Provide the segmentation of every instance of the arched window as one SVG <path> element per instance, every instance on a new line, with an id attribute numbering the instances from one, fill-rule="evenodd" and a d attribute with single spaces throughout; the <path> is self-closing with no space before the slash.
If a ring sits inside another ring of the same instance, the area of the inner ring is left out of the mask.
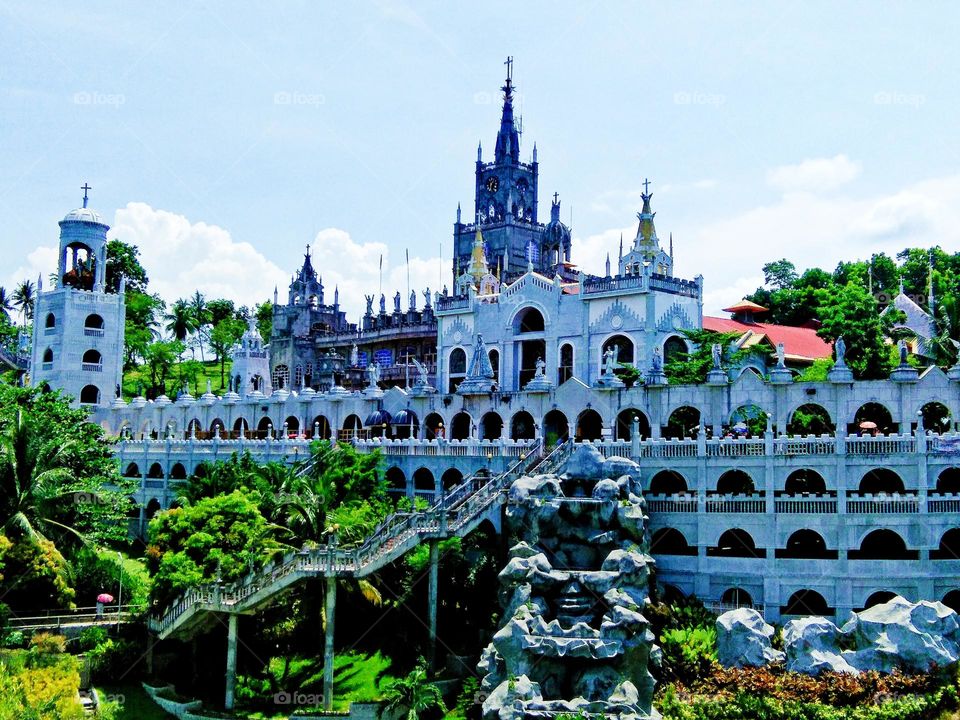
<path id="1" fill-rule="evenodd" d="M 831 559 L 835 559 L 839 556 L 837 550 L 828 550 L 824 539 L 819 533 L 808 529 L 802 529 L 791 534 L 786 543 L 786 547 L 775 552 L 777 558 Z"/>
<path id="2" fill-rule="evenodd" d="M 241 431 L 245 434 L 247 434 L 249 430 L 249 426 L 246 420 L 242 417 L 237 419 L 234 423 L 233 430 L 235 434 L 239 435 Z"/>
<path id="3" fill-rule="evenodd" d="M 463 481 L 463 475 L 457 468 L 450 468 L 444 472 L 441 478 L 442 487 L 447 490 L 459 484 Z"/>
<path id="4" fill-rule="evenodd" d="M 848 551 L 849 559 L 892 560 L 918 560 L 919 553 L 915 550 L 908 550 L 904 541 L 899 534 L 891 530 L 885 529 L 880 529 L 870 532 L 861 543 L 860 548 Z"/>
<path id="5" fill-rule="evenodd" d="M 87 385 L 81 390 L 79 402 L 85 405 L 95 405 L 100 403 L 100 391 L 98 387 L 94 385 Z"/>
<path id="6" fill-rule="evenodd" d="M 601 348 L 600 363 L 599 367 L 602 369 L 602 362 L 603 355 L 609 349 L 613 349 L 614 371 L 623 370 L 617 366 L 620 364 L 626 364 L 630 365 L 635 364 L 635 347 L 633 341 L 627 336 L 621 334 L 615 335 L 605 340 Z"/>
<path id="7" fill-rule="evenodd" d="M 815 493 L 822 493 L 826 492 L 826 487 L 824 479 L 817 471 L 810 469 L 799 469 L 792 472 L 785 481 L 785 493 L 790 494 Z"/>
<path id="8" fill-rule="evenodd" d="M 423 466 L 415 471 L 413 477 L 414 489 L 418 491 L 435 491 L 435 480 L 432 472 Z"/>
<path id="9" fill-rule="evenodd" d="M 873 593 L 868 597 L 864 605 L 864 610 L 878 605 L 883 604 L 897 597 L 896 593 L 889 591 L 881 590 Z"/>
<path id="10" fill-rule="evenodd" d="M 813 403 L 809 403 L 800 406 L 793 412 L 787 425 L 787 434 L 796 436 L 830 434 L 835 433 L 835 426 L 828 411 L 820 405 Z"/>
<path id="11" fill-rule="evenodd" d="M 515 440 L 532 440 L 535 436 L 535 424 L 532 415 L 526 411 L 520 411 L 515 414 L 511 421 L 511 438 Z"/>
<path id="12" fill-rule="evenodd" d="M 592 409 L 587 409 L 579 417 L 577 422 L 576 437 L 577 441 L 590 441 L 594 442 L 601 439 L 603 426 L 601 417 L 597 411 Z"/>
<path id="13" fill-rule="evenodd" d="M 558 371 L 557 380 L 557 384 L 561 385 L 568 380 L 573 377 L 574 363 L 574 350 L 572 344 L 566 343 L 560 346 L 559 355 Z"/>
<path id="14" fill-rule="evenodd" d="M 161 505 L 158 499 L 152 498 L 148 503 L 146 507 L 144 516 L 146 520 L 152 519 L 161 509 Z"/>
<path id="15" fill-rule="evenodd" d="M 952 467 L 942 470 L 937 479 L 936 489 L 938 493 L 949 494 L 960 494 L 960 468 Z"/>
<path id="16" fill-rule="evenodd" d="M 150 467 L 148 471 L 147 477 L 151 479 L 162 479 L 164 476 L 164 472 L 162 467 L 159 462 L 154 462 Z"/>
<path id="17" fill-rule="evenodd" d="M 91 349 L 84 352 L 82 359 L 82 369 L 87 370 L 98 370 L 102 368 L 102 356 L 100 352 L 94 349 Z"/>
<path id="18" fill-rule="evenodd" d="M 319 439 L 330 440 L 332 431 L 329 420 L 324 415 L 317 415 L 311 423 L 310 428 L 306 429 L 310 432 L 310 437 L 314 439 Z"/>
<path id="19" fill-rule="evenodd" d="M 729 470 L 722 474 L 718 481 L 717 489 L 718 494 L 740 495 L 745 494 L 752 494 L 755 489 L 754 483 L 750 475 L 741 470 Z"/>
<path id="20" fill-rule="evenodd" d="M 543 421 L 543 434 L 544 440 L 547 446 L 554 446 L 560 441 L 566 441 L 569 436 L 569 424 L 566 416 L 561 411 L 554 409 L 545 414 Z"/>
<path id="21" fill-rule="evenodd" d="M 651 477 L 649 493 L 654 494 L 662 494 L 666 495 L 687 493 L 688 487 L 685 478 L 678 472 L 671 470 L 662 470 Z"/>
<path id="22" fill-rule="evenodd" d="M 749 533 L 741 529 L 731 529 L 723 533 L 718 540 L 717 546 L 707 549 L 707 554 L 713 556 L 759 558 L 766 557 L 766 550 L 756 548 L 755 542 Z"/>
<path id="23" fill-rule="evenodd" d="M 762 436 L 766 429 L 767 423 L 767 413 L 757 405 L 750 404 L 739 407 L 731 414 L 730 421 L 731 428 L 736 435 L 740 437 L 747 435 L 752 436 Z"/>
<path id="24" fill-rule="evenodd" d="M 45 320 L 45 328 L 52 329 L 56 327 L 56 319 L 54 313 L 47 313 Z"/>
<path id="25" fill-rule="evenodd" d="M 939 434 L 945 433 L 950 431 L 952 422 L 951 414 L 948 408 L 940 402 L 928 402 L 920 410 L 922 416 L 924 429 Z"/>
<path id="26" fill-rule="evenodd" d="M 502 435 L 504 422 L 498 413 L 492 411 L 485 414 L 481 419 L 480 425 L 481 440 L 494 440 L 499 439 Z"/>
<path id="27" fill-rule="evenodd" d="M 664 343 L 662 356 L 664 363 L 683 359 L 689 351 L 688 346 L 684 339 L 678 336 L 670 336 Z"/>
<path id="28" fill-rule="evenodd" d="M 514 321 L 515 331 L 518 333 L 543 332 L 545 328 L 545 324 L 543 316 L 541 312 L 535 308 L 531 307 L 527 307 L 519 312 L 516 316 Z"/>
<path id="29" fill-rule="evenodd" d="M 181 480 L 186 479 L 187 475 L 185 467 L 183 464 L 178 462 L 174 464 L 170 470 L 169 478 L 173 480 Z"/>
<path id="30" fill-rule="evenodd" d="M 257 429 L 259 437 L 266 438 L 269 436 L 273 437 L 274 430 L 271 417 L 266 416 L 261 418 L 258 424 Z"/>
<path id="31" fill-rule="evenodd" d="M 465 412 L 460 412 L 452 419 L 451 435 L 451 439 L 456 440 L 464 440 L 470 438 L 471 434 L 472 418 Z"/>
<path id="32" fill-rule="evenodd" d="M 123 474 L 124 477 L 131 478 L 140 478 L 140 471 L 137 463 L 130 463 L 127 467 Z"/>
<path id="33" fill-rule="evenodd" d="M 286 428 L 287 437 L 294 438 L 299 434 L 300 426 L 299 418 L 291 415 L 286 418 L 284 422 Z"/>
<path id="34" fill-rule="evenodd" d="M 665 555 L 696 555 L 697 551 L 696 547 L 691 547 L 682 532 L 673 528 L 662 528 L 654 533 L 651 540 L 651 553 Z"/>
<path id="35" fill-rule="evenodd" d="M 451 393 L 455 392 L 458 386 L 466 375 L 467 358 L 465 350 L 461 348 L 456 348 L 450 353 L 448 361 L 449 391 Z"/>
<path id="36" fill-rule="evenodd" d="M 289 369 L 287 365 L 280 364 L 276 366 L 273 371 L 272 378 L 273 387 L 278 390 L 286 388 L 289 383 Z"/>
<path id="37" fill-rule="evenodd" d="M 387 470 L 386 475 L 385 475 L 389 490 L 395 492 L 399 491 L 406 492 L 406 477 L 402 470 L 397 467 L 392 467 Z"/>
<path id="38" fill-rule="evenodd" d="M 931 559 L 946 559 L 953 560 L 960 559 L 960 529 L 954 528 L 945 532 L 941 538 L 939 543 L 939 547 L 935 550 L 931 550 L 930 555 Z"/>
<path id="39" fill-rule="evenodd" d="M 676 439 L 693 437 L 699 429 L 701 418 L 700 411 L 696 408 L 689 406 L 684 406 L 674 410 L 669 416 L 667 424 L 663 429 L 662 434 L 664 438 L 672 438 Z"/>
<path id="40" fill-rule="evenodd" d="M 833 614 L 833 609 L 828 606 L 826 601 L 822 595 L 816 591 L 805 589 L 796 592 L 791 596 L 786 605 L 781 608 L 782 613 L 788 615 L 810 615 L 827 616 Z"/>
<path id="41" fill-rule="evenodd" d="M 496 349 L 491 349 L 488 354 L 488 356 L 494 375 L 494 380 L 499 383 L 500 371 L 500 352 Z"/>
<path id="42" fill-rule="evenodd" d="M 633 435 L 634 417 L 640 421 L 637 425 L 639 433 L 641 439 L 646 439 L 650 437 L 650 425 L 645 414 L 638 410 L 631 408 L 620 411 L 617 417 L 617 425 L 616 440 L 631 440 Z"/>
<path id="43" fill-rule="evenodd" d="M 350 414 L 343 422 L 341 436 L 344 439 L 349 439 L 360 435 L 362 430 L 362 422 L 359 416 L 355 414 Z"/>
<path id="44" fill-rule="evenodd" d="M 891 413 L 884 405 L 874 402 L 867 402 L 857 410 L 853 423 L 848 426 L 848 433 L 868 435 L 898 433 L 898 425 L 893 421 Z"/>
<path id="45" fill-rule="evenodd" d="M 444 429 L 443 417 L 437 413 L 431 413 L 426 416 L 424 423 L 425 425 L 425 439 L 430 440 L 434 440 L 445 436 Z"/>
<path id="46" fill-rule="evenodd" d="M 52 363 L 54 359 L 54 355 L 51 348 L 47 348 L 44 352 L 42 360 L 43 364 Z"/>
<path id="47" fill-rule="evenodd" d="M 904 483 L 897 473 L 887 468 L 875 468 L 868 471 L 861 480 L 859 486 L 859 492 L 863 494 L 872 494 L 885 493 L 892 494 L 905 492 Z"/>
<path id="48" fill-rule="evenodd" d="M 304 371 L 303 366 L 299 364 L 295 366 L 294 381 L 294 387 L 298 389 L 304 387 Z"/>
<path id="49" fill-rule="evenodd" d="M 104 335 L 104 320 L 99 314 L 93 313 L 86 317 L 84 325 L 84 334 L 88 336 L 100 337 Z"/>
<path id="50" fill-rule="evenodd" d="M 751 595 L 745 590 L 741 588 L 733 587 L 725 590 L 722 594 L 720 600 L 721 605 L 726 607 L 743 608 L 752 608 L 753 602 Z"/>

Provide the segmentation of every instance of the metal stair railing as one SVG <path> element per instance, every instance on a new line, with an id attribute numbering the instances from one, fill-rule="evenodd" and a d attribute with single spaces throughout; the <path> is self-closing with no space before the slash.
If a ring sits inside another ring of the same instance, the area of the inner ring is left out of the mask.
<path id="1" fill-rule="evenodd" d="M 267 600 L 296 580 L 286 580 L 297 573 L 310 576 L 345 574 L 363 576 L 404 554 L 427 537 L 464 534 L 471 521 L 481 516 L 501 493 L 505 492 L 516 478 L 535 471 L 542 473 L 555 472 L 570 453 L 573 444 L 567 441 L 545 455 L 542 443 L 533 446 L 529 454 L 521 458 L 504 472 L 475 488 L 477 477 L 473 476 L 459 485 L 427 511 L 412 513 L 395 513 L 387 517 L 359 547 L 344 549 L 328 546 L 287 553 L 279 563 L 254 571 L 231 586 L 207 585 L 189 590 L 162 614 L 151 619 L 149 628 L 161 634 L 173 626 L 179 618 L 205 605 L 211 611 L 237 611 L 253 605 L 251 598 L 265 594 L 258 602 Z"/>

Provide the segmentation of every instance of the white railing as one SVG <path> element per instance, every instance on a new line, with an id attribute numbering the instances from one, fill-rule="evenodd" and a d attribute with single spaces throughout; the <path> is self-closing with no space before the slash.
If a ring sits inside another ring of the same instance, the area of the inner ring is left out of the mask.
<path id="1" fill-rule="evenodd" d="M 835 437 L 827 435 L 821 436 L 782 436 L 774 439 L 774 454 L 788 456 L 815 455 L 828 455 L 836 453 L 837 442 Z"/>
<path id="2" fill-rule="evenodd" d="M 761 438 L 751 438 L 749 439 L 711 439 L 706 441 L 706 455 L 714 457 L 764 456 L 765 452 L 765 440 Z"/>
<path id="3" fill-rule="evenodd" d="M 84 336 L 101 337 L 105 336 L 104 329 L 98 328 L 84 327 Z"/>
<path id="4" fill-rule="evenodd" d="M 696 494 L 688 493 L 686 494 L 679 494 L 665 495 L 659 494 L 645 495 L 645 499 L 647 500 L 648 508 L 651 513 L 696 513 L 698 510 L 698 498 Z"/>
<path id="5" fill-rule="evenodd" d="M 912 435 L 864 436 L 855 436 L 851 435 L 845 439 L 846 451 L 848 455 L 876 455 L 906 453 L 916 452 L 916 440 Z"/>
<path id="6" fill-rule="evenodd" d="M 804 493 L 795 495 L 783 495 L 774 498 L 775 513 L 797 514 L 801 513 L 820 514 L 836 514 L 838 509 L 838 502 L 836 496 L 818 493 L 812 494 Z"/>
<path id="7" fill-rule="evenodd" d="M 920 500 L 918 496 L 895 493 L 863 494 L 849 491 L 846 504 L 848 514 L 907 514 L 918 513 L 920 508 Z"/>
<path id="8" fill-rule="evenodd" d="M 928 496 L 927 507 L 929 513 L 960 513 L 960 494 L 947 494 L 933 493 Z"/>
<path id="9" fill-rule="evenodd" d="M 732 495 L 728 494 L 722 495 L 707 495 L 706 500 L 706 512 L 711 513 L 763 513 L 766 509 L 766 500 L 762 493 L 750 493 L 752 494 Z"/>
<path id="10" fill-rule="evenodd" d="M 102 372 L 103 368 L 102 364 L 98 363 L 81 363 L 81 368 L 83 371 Z"/>

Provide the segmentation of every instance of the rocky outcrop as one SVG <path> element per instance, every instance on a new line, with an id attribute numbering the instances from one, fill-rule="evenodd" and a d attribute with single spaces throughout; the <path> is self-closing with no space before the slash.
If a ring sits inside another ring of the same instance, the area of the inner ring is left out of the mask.
<path id="1" fill-rule="evenodd" d="M 647 520 L 640 491 L 638 465 L 625 458 L 604 458 L 595 448 L 583 444 L 570 456 L 562 474 L 519 478 L 510 489 L 506 516 L 514 542 L 507 565 L 499 575 L 504 622 L 481 658 L 482 688 L 487 695 L 482 707 L 485 720 L 554 717 L 559 713 L 586 714 L 637 720 L 651 717 L 654 682 L 647 665 L 660 657 L 643 611 L 647 603 L 653 561 L 646 551 Z"/>
<path id="2" fill-rule="evenodd" d="M 939 602 L 921 601 L 913 604 L 900 596 L 857 613 L 840 628 L 824 617 L 807 617 L 790 620 L 782 629 L 786 669 L 813 675 L 829 670 L 853 674 L 872 670 L 887 673 L 897 670 L 905 672 L 925 672 L 933 665 L 944 666 L 960 660 L 960 619 L 955 611 Z M 783 661 L 784 654 L 770 648 L 772 628 L 764 623 L 755 611 L 741 609 L 722 614 L 717 621 L 718 660 L 725 666 L 759 665 Z"/>
<path id="3" fill-rule="evenodd" d="M 760 666 L 771 663 L 782 662 L 784 658 L 784 653 L 773 648 L 772 641 L 775 632 L 773 627 L 764 621 L 759 612 L 751 608 L 741 608 L 724 613 L 718 617 L 716 624 L 718 661 L 723 665 L 729 667 Z"/>

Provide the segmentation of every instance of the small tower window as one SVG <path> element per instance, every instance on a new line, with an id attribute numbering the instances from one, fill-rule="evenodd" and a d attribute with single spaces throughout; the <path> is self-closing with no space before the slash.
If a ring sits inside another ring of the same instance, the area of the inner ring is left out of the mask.
<path id="1" fill-rule="evenodd" d="M 52 363 L 54 358 L 53 352 L 51 348 L 47 348 L 44 352 L 42 360 L 44 364 Z"/>
<path id="2" fill-rule="evenodd" d="M 56 327 L 56 319 L 54 313 L 48 313 L 45 320 L 45 328 L 52 329 Z"/>
<path id="3" fill-rule="evenodd" d="M 80 404 L 88 404 L 95 405 L 100 403 L 100 392 L 96 385 L 87 385 L 81 390 L 80 397 Z"/>
<path id="4" fill-rule="evenodd" d="M 102 337 L 104 334 L 104 319 L 98 314 L 94 313 L 87 316 L 84 325 L 84 334 L 87 336 Z"/>
<path id="5" fill-rule="evenodd" d="M 82 361 L 82 370 L 102 371 L 102 356 L 100 352 L 94 349 L 90 349 L 83 354 Z"/>

